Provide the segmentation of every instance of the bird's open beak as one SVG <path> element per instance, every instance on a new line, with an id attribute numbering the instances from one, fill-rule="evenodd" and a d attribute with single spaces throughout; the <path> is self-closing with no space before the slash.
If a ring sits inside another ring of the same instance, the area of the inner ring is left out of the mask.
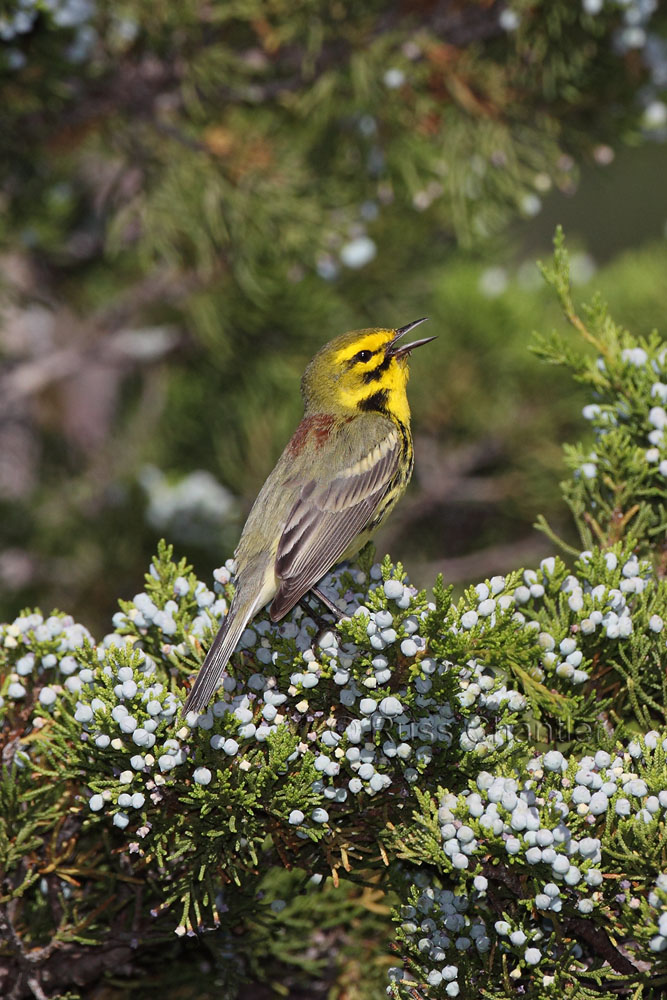
<path id="1" fill-rule="evenodd" d="M 415 349 L 436 339 L 435 336 L 425 338 L 412 342 L 408 344 L 395 347 L 398 341 L 410 331 L 428 319 L 428 317 L 424 317 L 396 330 L 396 335 L 389 344 L 389 352 L 393 358 L 406 358 Z"/>

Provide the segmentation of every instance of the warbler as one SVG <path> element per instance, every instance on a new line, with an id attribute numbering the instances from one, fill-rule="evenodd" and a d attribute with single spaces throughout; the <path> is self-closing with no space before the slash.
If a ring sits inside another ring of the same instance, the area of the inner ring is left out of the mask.
<path id="1" fill-rule="evenodd" d="M 424 321 L 425 317 L 398 329 L 371 328 L 344 333 L 324 346 L 307 366 L 301 384 L 305 415 L 254 502 L 236 550 L 235 593 L 227 614 L 209 650 L 186 701 L 183 712 L 205 709 L 221 679 L 226 665 L 249 621 L 269 602 L 271 621 L 278 621 L 293 608 L 308 591 L 313 591 L 335 614 L 337 610 L 315 586 L 334 565 L 357 554 L 384 519 L 408 485 L 414 462 L 407 391 L 409 353 L 436 338 L 428 337 L 401 346 L 401 338 Z"/>

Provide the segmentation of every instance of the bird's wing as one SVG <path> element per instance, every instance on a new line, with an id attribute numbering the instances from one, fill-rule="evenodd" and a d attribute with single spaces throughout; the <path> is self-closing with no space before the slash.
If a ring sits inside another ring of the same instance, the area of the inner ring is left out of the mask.
<path id="1" fill-rule="evenodd" d="M 325 480 L 311 480 L 304 484 L 288 515 L 277 550 L 275 570 L 279 585 L 270 609 L 273 620 L 278 620 L 291 609 L 308 590 L 338 562 L 354 540 L 372 521 L 381 500 L 398 469 L 401 451 L 401 441 L 396 428 L 390 427 L 384 437 L 357 457 L 351 456 L 348 464 L 332 478 Z"/>

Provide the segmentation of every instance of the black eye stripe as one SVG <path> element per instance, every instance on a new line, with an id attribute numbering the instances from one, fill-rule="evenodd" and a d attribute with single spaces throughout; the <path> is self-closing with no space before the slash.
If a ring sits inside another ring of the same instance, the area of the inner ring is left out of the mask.
<path id="1" fill-rule="evenodd" d="M 362 375 L 362 379 L 365 384 L 369 384 L 380 379 L 382 375 L 389 367 L 393 359 L 391 354 L 385 354 L 385 356 L 381 362 L 374 368 L 366 372 Z"/>
<path id="2" fill-rule="evenodd" d="M 362 349 L 346 361 L 346 367 L 351 370 L 360 364 L 367 364 L 375 356 L 382 352 L 382 347 L 374 350 L 366 349 Z"/>

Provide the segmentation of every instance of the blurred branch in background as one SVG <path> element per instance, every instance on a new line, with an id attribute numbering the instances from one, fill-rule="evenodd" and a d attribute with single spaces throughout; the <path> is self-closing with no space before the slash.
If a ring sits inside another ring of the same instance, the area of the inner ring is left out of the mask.
<path id="1" fill-rule="evenodd" d="M 514 474 L 483 474 L 490 466 L 499 467 L 505 459 L 503 441 L 486 438 L 449 451 L 431 437 L 419 436 L 415 443 L 416 462 L 419 469 L 418 486 L 401 505 L 382 532 L 380 544 L 381 551 L 392 551 L 406 538 L 420 537 L 423 524 L 436 526 L 437 532 L 431 545 L 421 544 L 411 558 L 411 575 L 421 586 L 441 573 L 450 584 L 465 584 L 474 579 L 485 578 L 505 570 L 511 563 L 512 554 L 526 565 L 536 564 L 551 549 L 548 540 L 522 525 L 524 535 L 509 543 L 477 545 L 476 534 L 470 520 L 500 520 L 502 508 L 512 497 L 518 485 Z M 428 551 L 453 554 L 424 561 Z M 463 553 L 456 553 L 463 541 Z"/>
<path id="2" fill-rule="evenodd" d="M 248 506 L 300 416 L 297 380 L 308 358 L 330 337 L 354 326 L 401 324 L 427 312 L 438 338 L 429 365 L 416 360 L 411 394 L 420 441 L 416 486 L 379 545 L 390 544 L 417 579 L 431 575 L 434 560 L 456 582 L 501 570 L 507 538 L 538 558 L 541 542 L 529 525 L 537 508 L 567 533 L 567 523 L 553 484 L 561 466 L 560 441 L 571 432 L 571 390 L 562 376 L 537 370 L 523 350 L 532 327 L 549 324 L 553 308 L 518 267 L 488 268 L 495 254 L 508 265 L 507 225 L 536 216 L 549 192 L 574 193 L 580 162 L 609 163 L 616 146 L 666 134 L 665 15 L 649 2 L 546 0 L 355 3 L 350 0 L 270 0 L 96 4 L 89 0 L 25 0 L 5 4 L 0 15 L 1 268 L 5 300 L 0 346 L 0 514 L 4 537 L 0 576 L 5 617 L 27 603 L 64 604 L 99 632 L 121 593 L 132 594 L 161 530 L 186 546 L 203 575 L 232 552 L 239 510 Z M 643 310 L 665 311 L 661 281 L 641 298 Z M 622 299 L 633 283 L 617 274 L 612 287 Z"/>

